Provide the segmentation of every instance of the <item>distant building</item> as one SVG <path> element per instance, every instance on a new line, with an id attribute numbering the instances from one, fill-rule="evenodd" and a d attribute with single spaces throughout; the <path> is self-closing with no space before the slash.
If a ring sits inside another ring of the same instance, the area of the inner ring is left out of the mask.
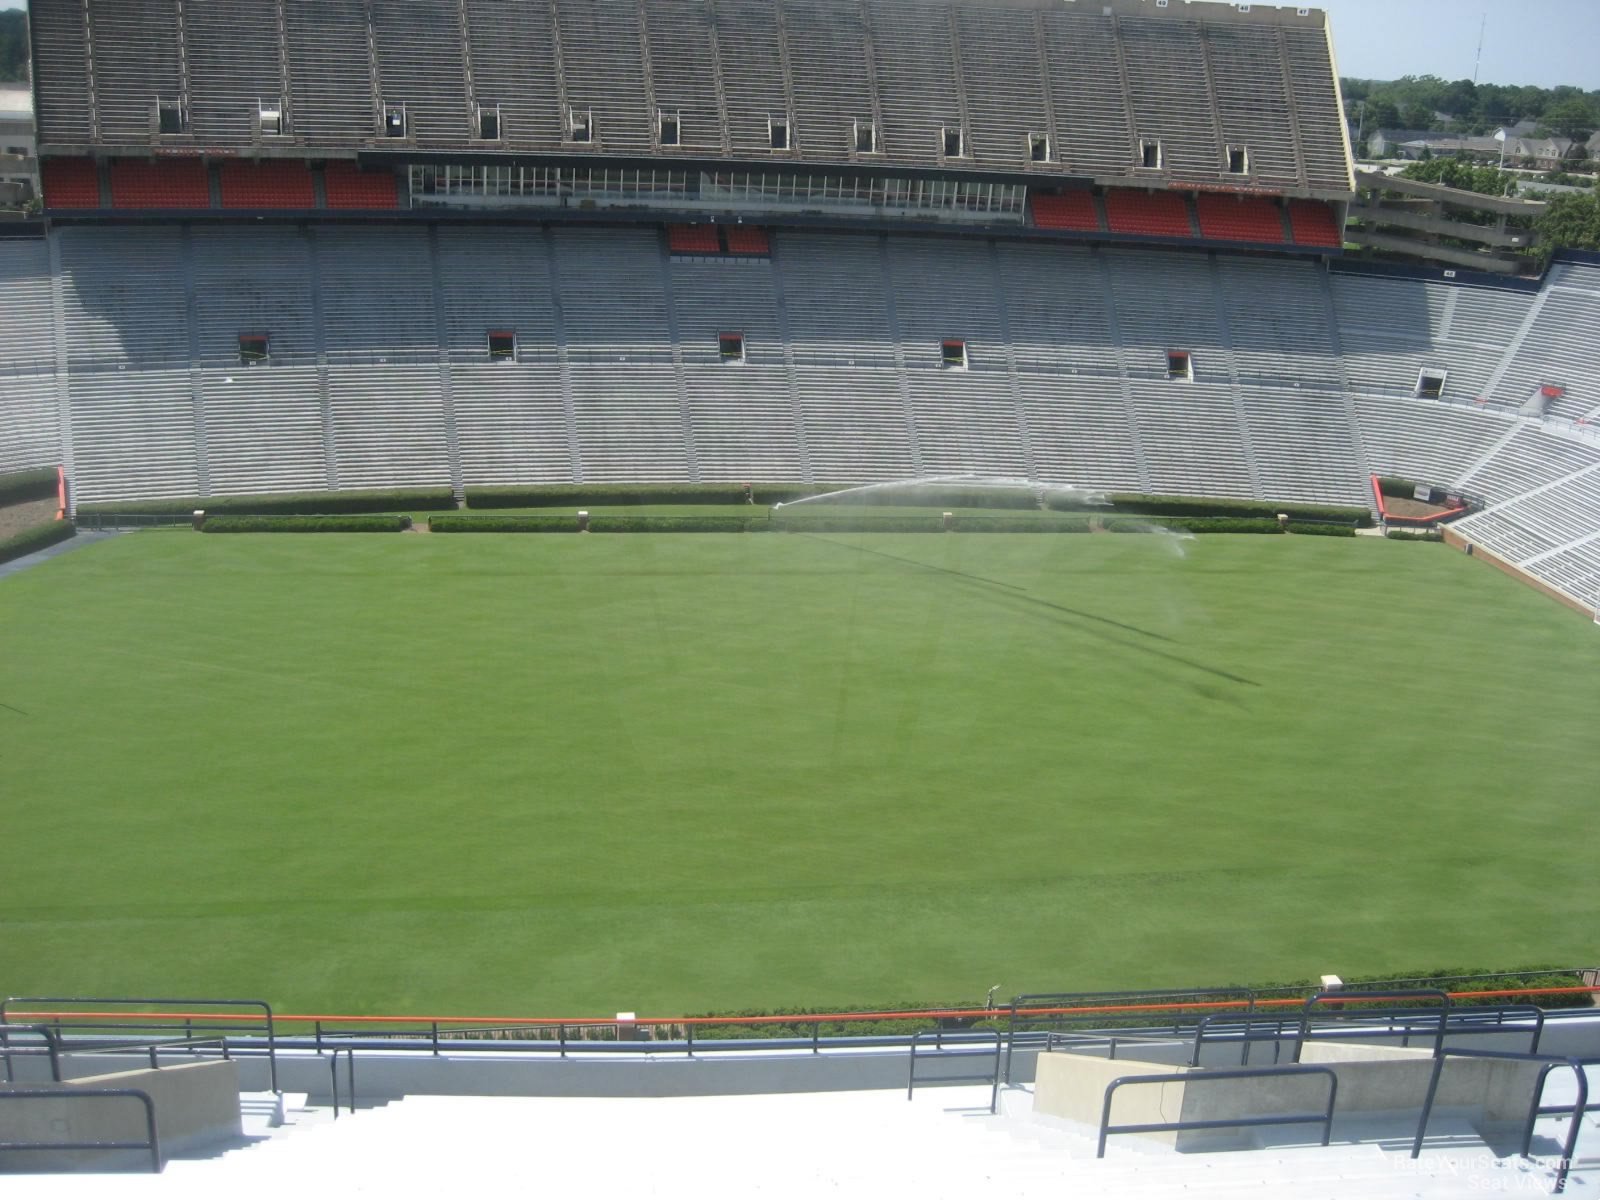
<path id="1" fill-rule="evenodd" d="M 1513 124 L 1500 127 L 1494 131 L 1495 136 L 1503 133 L 1507 138 L 1531 138 L 1540 127 L 1540 122 L 1532 118 L 1524 118 Z"/>
<path id="2" fill-rule="evenodd" d="M 0 86 L 0 210 L 21 208 L 39 193 L 36 137 L 31 94 L 27 86 Z"/>
<path id="3" fill-rule="evenodd" d="M 1404 131 L 1395 131 L 1385 138 L 1383 154 L 1376 149 L 1376 137 L 1372 144 L 1374 156 L 1414 160 L 1426 157 L 1448 157 L 1463 156 L 1489 164 L 1499 164 L 1502 160 L 1506 166 L 1542 170 L 1557 170 L 1565 160 L 1574 143 L 1564 137 L 1507 137 L 1504 142 L 1494 136 L 1462 136 L 1430 132 L 1404 137 Z"/>
<path id="4" fill-rule="evenodd" d="M 1406 143 L 1447 136 L 1424 130 L 1380 129 L 1372 134 L 1368 140 L 1369 155 L 1374 158 L 1402 157 L 1398 148 Z"/>

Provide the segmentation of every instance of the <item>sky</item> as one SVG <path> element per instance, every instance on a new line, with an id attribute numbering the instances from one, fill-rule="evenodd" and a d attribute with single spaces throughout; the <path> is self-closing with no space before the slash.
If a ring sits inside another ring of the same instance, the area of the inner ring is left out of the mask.
<path id="1" fill-rule="evenodd" d="M 1473 77 L 1481 26 L 1485 30 L 1477 82 L 1550 87 L 1567 83 L 1587 90 L 1600 90 L 1600 0 L 1309 0 L 1330 13 L 1341 75 L 1390 80 L 1405 75 L 1436 75 L 1448 80 Z M 22 8 L 13 0 L 0 0 L 0 8 Z"/>
<path id="2" fill-rule="evenodd" d="M 1404 75 L 1435 75 L 1448 80 L 1473 77 L 1481 27 L 1482 53 L 1477 82 L 1551 87 L 1567 83 L 1589 91 L 1600 87 L 1600 0 L 1310 0 L 1329 12 L 1340 73 L 1347 77 L 1394 79 Z"/>

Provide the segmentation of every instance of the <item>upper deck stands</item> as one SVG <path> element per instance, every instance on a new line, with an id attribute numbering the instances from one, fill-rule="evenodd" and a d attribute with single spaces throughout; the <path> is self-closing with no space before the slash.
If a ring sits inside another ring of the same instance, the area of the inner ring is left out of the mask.
<path id="1" fill-rule="evenodd" d="M 41 142 L 46 154 L 172 146 L 200 151 L 304 154 L 366 150 L 508 152 L 803 164 L 864 163 L 1170 186 L 1205 184 L 1341 197 L 1353 189 L 1324 16 L 1319 10 L 1198 3 L 1161 8 L 1134 0 L 1072 7 L 1025 0 L 965 0 L 961 3 L 728 0 L 713 7 L 672 0 L 404 0 L 225 0 L 181 7 L 173 0 L 34 0 Z"/>

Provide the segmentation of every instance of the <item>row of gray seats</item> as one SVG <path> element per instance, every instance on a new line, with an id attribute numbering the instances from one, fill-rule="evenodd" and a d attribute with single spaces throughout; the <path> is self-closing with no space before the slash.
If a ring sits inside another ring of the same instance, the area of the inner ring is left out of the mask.
<path id="1" fill-rule="evenodd" d="M 1323 14 L 1283 9 L 1197 15 L 1132 3 L 1024 8 L 992 3 L 897 0 L 721 0 L 714 5 L 675 0 L 252 0 L 34 0 L 41 141 L 53 144 L 145 144 L 158 134 L 157 101 L 173 106 L 172 129 L 209 148 L 258 145 L 265 108 L 290 144 L 344 149 L 393 139 L 426 147 L 533 149 L 788 158 L 834 163 L 865 154 L 892 162 L 1130 177 L 1149 166 L 1187 180 L 1230 177 L 1228 146 L 1243 148 L 1251 185 L 1348 191 L 1350 176 Z M 1159 143 L 1155 162 L 1145 164 L 1144 142 Z"/>
<path id="2" fill-rule="evenodd" d="M 697 479 L 871 480 L 972 470 L 1107 488 L 1365 504 L 1369 473 L 1403 476 L 1483 495 L 1492 506 L 1561 483 L 1545 544 L 1516 532 L 1549 504 L 1482 524 L 1517 559 L 1566 550 L 1600 514 L 1584 505 L 1600 443 L 1504 408 L 1418 399 L 1403 385 L 1418 361 L 1453 368 L 1466 314 L 1479 347 L 1504 338 L 1496 371 L 1528 345 L 1515 341 L 1544 297 L 1336 274 L 1297 261 L 1031 245 L 997 240 L 779 233 L 769 258 L 746 261 L 674 256 L 651 229 L 71 229 L 47 241 L 0 241 L 0 285 L 13 300 L 0 314 L 0 468 L 67 461 L 80 499 L 409 484 Z M 240 362 L 240 334 L 267 337 L 266 363 Z M 490 359 L 489 333 L 510 336 L 506 361 Z M 1183 377 L 1174 378 L 1173 350 L 1188 354 Z M 51 251 L 60 263 L 60 289 L 51 288 Z"/>

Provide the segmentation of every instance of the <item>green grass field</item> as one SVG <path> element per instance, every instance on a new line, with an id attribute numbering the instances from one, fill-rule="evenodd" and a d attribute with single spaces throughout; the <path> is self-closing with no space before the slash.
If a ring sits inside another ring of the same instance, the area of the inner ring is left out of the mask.
<path id="1" fill-rule="evenodd" d="M 0 581 L 0 775 L 5 852 L 0 873 L 0 986 L 6 993 L 261 996 L 291 1011 L 562 1015 L 981 999 L 985 992 L 1193 985 L 1420 968 L 1595 960 L 1600 629 L 1448 548 L 1363 538 L 1063 536 L 215 536 L 163 531 L 119 537 Z"/>

